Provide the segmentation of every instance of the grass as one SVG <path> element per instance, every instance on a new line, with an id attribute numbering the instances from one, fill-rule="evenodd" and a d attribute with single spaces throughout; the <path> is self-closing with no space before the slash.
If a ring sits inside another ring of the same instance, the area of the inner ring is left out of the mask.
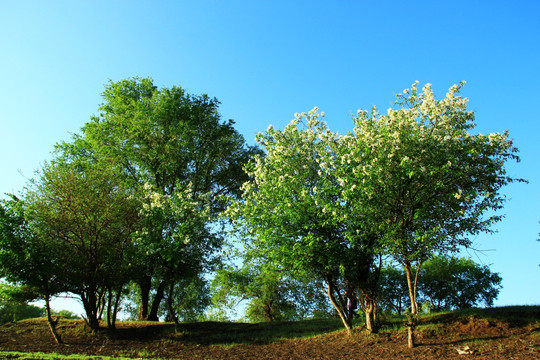
<path id="1" fill-rule="evenodd" d="M 318 319 L 293 322 L 255 323 L 228 323 L 212 322 L 181 324 L 178 329 L 178 332 L 173 337 L 185 343 L 205 345 L 213 344 L 220 345 L 251 344 L 265 344 L 284 339 L 303 338 L 307 338 L 326 333 L 344 329 L 339 319 Z"/>
<path id="2" fill-rule="evenodd" d="M 434 323 L 445 323 L 451 321 L 467 320 L 477 318 L 481 318 L 486 320 L 501 321 L 510 324 L 510 325 L 521 326 L 531 325 L 540 322 L 540 306 L 507 306 L 505 307 L 483 308 L 474 308 L 462 310 L 439 312 L 430 314 L 422 315 L 419 320 L 419 324 Z"/>
<path id="3" fill-rule="evenodd" d="M 66 355 L 54 353 L 33 352 L 29 353 L 18 352 L 12 351 L 0 351 L 0 359 L 5 359 L 34 360 L 34 359 L 45 360 L 67 359 L 72 360 L 80 359 L 91 360 L 131 360 L 134 358 L 118 357 L 98 356 L 78 355 L 80 354 L 70 355 Z"/>
<path id="4" fill-rule="evenodd" d="M 116 331 L 102 330 L 93 335 L 81 320 L 62 320 L 59 325 L 59 333 L 66 338 L 76 338 L 75 342 L 87 346 L 106 346 L 100 344 L 136 344 L 136 348 L 124 345 L 117 349 L 116 357 L 101 356 L 65 355 L 54 353 L 28 353 L 0 351 L 0 358 L 17 359 L 121 359 L 146 358 L 163 355 L 158 349 L 206 346 L 228 349 L 240 344 L 249 345 L 271 344 L 285 339 L 298 339 L 313 338 L 314 342 L 319 342 L 318 336 L 339 331 L 345 332 L 340 319 L 318 319 L 294 322 L 251 323 L 209 322 L 179 324 L 175 332 L 175 327 L 172 323 L 119 322 Z M 511 335 L 508 329 L 519 327 L 526 329 L 533 343 L 540 335 L 540 306 L 513 306 L 487 309 L 471 309 L 458 311 L 424 314 L 419 317 L 417 332 L 426 336 L 430 339 L 443 338 L 456 343 L 468 344 L 477 349 L 490 348 L 492 340 L 500 337 L 499 331 Z M 46 319 L 32 319 L 0 327 L 0 338 L 3 333 L 6 339 L 12 336 L 31 336 L 36 328 L 46 329 Z M 404 317 L 387 317 L 379 334 L 367 336 L 372 341 L 383 341 L 387 338 L 402 338 L 406 327 Z M 357 322 L 354 337 L 362 338 L 366 333 L 361 322 Z M 537 348 L 539 344 L 532 344 L 529 348 Z M 503 343 L 502 349 L 494 348 L 499 351 L 505 351 Z M 40 347 L 33 351 L 43 351 Z M 50 351 L 59 351 L 52 347 Z"/>

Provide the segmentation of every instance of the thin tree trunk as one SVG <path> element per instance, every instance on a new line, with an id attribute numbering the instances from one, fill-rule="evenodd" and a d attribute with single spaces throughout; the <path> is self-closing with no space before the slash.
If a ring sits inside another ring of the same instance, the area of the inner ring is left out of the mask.
<path id="1" fill-rule="evenodd" d="M 122 287 L 120 287 L 116 295 L 113 312 L 112 321 L 112 328 L 115 329 L 116 322 L 118 310 L 119 310 L 119 306 L 122 294 Z"/>
<path id="2" fill-rule="evenodd" d="M 411 304 L 411 314 L 416 315 L 418 314 L 418 305 L 416 301 L 416 287 L 415 280 L 413 283 L 412 271 L 410 262 L 406 262 L 408 263 L 405 263 L 405 268 L 406 272 L 407 282 L 409 292 L 409 296 Z"/>
<path id="3" fill-rule="evenodd" d="M 167 299 L 167 304 L 168 308 L 169 316 L 174 322 L 175 326 L 175 330 L 176 332 L 179 324 L 179 321 L 173 306 L 174 298 L 173 299 L 174 286 L 174 282 L 172 282 L 169 288 L 169 291 Z"/>
<path id="4" fill-rule="evenodd" d="M 55 320 L 52 319 L 51 311 L 50 306 L 49 294 L 46 294 L 44 298 L 45 298 L 46 312 L 49 328 L 53 336 L 56 343 L 59 344 L 64 344 L 60 336 L 57 332 L 56 330 L 56 326 L 59 320 L 59 317 Z"/>
<path id="5" fill-rule="evenodd" d="M 112 296 L 113 298 L 112 290 L 110 287 L 107 292 L 108 292 L 107 301 L 107 324 L 108 328 L 112 329 L 113 328 L 112 323 Z"/>
<path id="6" fill-rule="evenodd" d="M 327 280 L 328 284 L 327 291 L 327 295 L 329 298 L 342 321 L 347 331 L 348 335 L 352 335 L 352 325 L 348 320 L 347 316 L 346 315 L 340 307 L 337 302 L 333 294 L 333 288 L 331 280 Z"/>
<path id="7" fill-rule="evenodd" d="M 417 323 L 417 318 L 419 313 L 418 309 L 417 296 L 417 285 L 419 272 L 421 265 L 419 261 L 414 278 L 414 282 L 413 279 L 412 270 L 410 262 L 405 262 L 405 267 L 407 279 L 407 283 L 409 290 L 409 294 L 411 305 L 411 313 L 408 317 L 408 321 L 407 325 L 408 329 L 408 347 L 411 348 L 415 347 L 415 335 L 414 331 Z"/>
<path id="8" fill-rule="evenodd" d="M 139 311 L 139 315 L 138 320 L 147 320 L 148 316 L 148 311 L 150 298 L 151 284 L 151 277 L 145 276 L 138 284 L 140 288 L 141 294 L 141 301 Z"/>
<path id="9" fill-rule="evenodd" d="M 97 299 L 97 318 L 98 320 L 102 320 L 103 318 L 103 314 L 105 307 L 105 302 L 104 300 L 106 291 L 104 288 L 103 290 L 99 292 Z"/>
<path id="10" fill-rule="evenodd" d="M 408 347 L 410 348 L 414 348 L 415 346 L 415 336 L 414 331 L 415 327 L 413 325 L 409 324 L 407 328 L 408 336 Z"/>
<path id="11" fill-rule="evenodd" d="M 159 307 L 163 299 L 165 294 L 164 293 L 166 284 L 163 280 L 159 285 L 154 298 L 150 312 L 147 319 L 149 321 L 159 321 L 158 314 Z"/>
<path id="12" fill-rule="evenodd" d="M 366 320 L 366 329 L 372 333 L 378 333 L 379 327 L 376 317 L 378 289 L 380 274 L 382 267 L 382 255 L 379 255 L 379 263 L 376 269 L 373 274 L 371 280 L 366 283 L 366 288 L 361 290 L 363 299 L 364 309 Z"/>

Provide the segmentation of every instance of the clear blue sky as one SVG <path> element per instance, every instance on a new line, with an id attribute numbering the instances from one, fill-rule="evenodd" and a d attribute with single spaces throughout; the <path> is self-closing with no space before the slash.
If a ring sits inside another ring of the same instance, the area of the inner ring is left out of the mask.
<path id="1" fill-rule="evenodd" d="M 472 257 L 502 275 L 504 287 L 495 305 L 540 304 L 540 224 L 539 104 L 540 99 L 540 1 L 492 1 L 169 1 L 55 1 L 1 0 L 0 8 L 0 193 L 19 192 L 35 169 L 48 159 L 55 143 L 69 138 L 97 111 L 103 86 L 109 79 L 116 80 L 135 76 L 152 77 L 158 86 L 180 85 L 193 94 L 206 93 L 221 100 L 222 117 L 234 119 L 240 132 L 253 144 L 255 132 L 263 131 L 271 124 L 282 129 L 295 114 L 319 106 L 331 128 L 342 133 L 352 129 L 351 113 L 377 105 L 382 112 L 390 106 L 395 94 L 410 86 L 415 80 L 432 83 L 437 96 L 442 97 L 451 85 L 462 80 L 468 81 L 462 93 L 470 99 L 470 108 L 476 112 L 478 131 L 484 133 L 509 130 L 523 161 L 508 165 L 509 175 L 528 179 L 530 184 L 514 184 L 503 190 L 509 199 L 504 208 L 505 220 L 496 226 L 498 234 L 476 236 L 475 244 L 483 253 L 469 252 Z"/>

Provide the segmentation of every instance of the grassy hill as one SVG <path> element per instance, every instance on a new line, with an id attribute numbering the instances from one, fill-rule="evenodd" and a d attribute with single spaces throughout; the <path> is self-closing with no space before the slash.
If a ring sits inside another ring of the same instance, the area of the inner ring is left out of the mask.
<path id="1" fill-rule="evenodd" d="M 471 356 L 477 359 L 540 359 L 540 306 L 520 306 L 450 312 L 425 315 L 421 317 L 417 332 L 418 346 L 414 349 L 407 349 L 404 321 L 398 318 L 389 319 L 378 334 L 367 334 L 359 323 L 352 336 L 347 336 L 338 320 L 314 320 L 295 322 L 260 323 L 256 324 L 208 322 L 183 324 L 177 329 L 170 323 L 120 322 L 116 331 L 103 330 L 96 334 L 90 333 L 83 321 L 71 320 L 60 320 L 58 330 L 68 346 L 55 344 L 49 331 L 45 319 L 31 319 L 0 326 L 0 358 L 23 359 L 98 359 L 116 358 L 211 359 L 448 359 Z"/>

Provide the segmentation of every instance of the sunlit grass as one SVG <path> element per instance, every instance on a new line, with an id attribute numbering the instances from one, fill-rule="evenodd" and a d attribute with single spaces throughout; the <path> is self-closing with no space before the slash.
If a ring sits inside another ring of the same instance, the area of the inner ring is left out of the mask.
<path id="1" fill-rule="evenodd" d="M 135 358 L 122 357 L 96 356 L 82 355 L 80 354 L 66 355 L 54 353 L 49 353 L 37 352 L 27 353 L 11 351 L 0 351 L 0 359 L 5 359 L 34 360 L 34 359 L 45 360 L 68 359 L 102 360 L 131 360 Z"/>

